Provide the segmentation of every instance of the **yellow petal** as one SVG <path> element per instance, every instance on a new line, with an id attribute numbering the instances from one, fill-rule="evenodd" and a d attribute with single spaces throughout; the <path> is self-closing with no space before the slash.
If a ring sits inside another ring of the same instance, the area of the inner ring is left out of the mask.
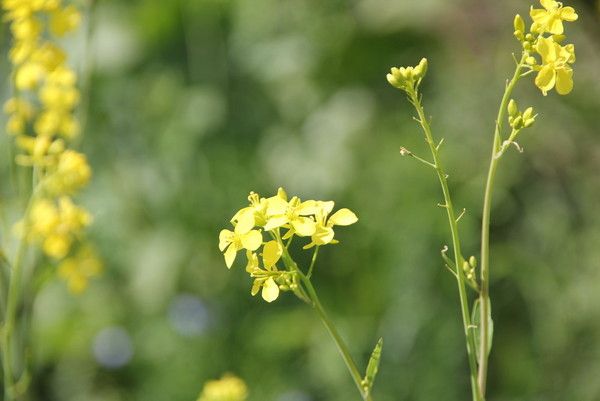
<path id="1" fill-rule="evenodd" d="M 248 249 L 246 250 L 254 251 L 259 248 L 262 243 L 262 234 L 257 230 L 253 230 L 245 234 L 240 237 L 243 248 Z"/>
<path id="2" fill-rule="evenodd" d="M 572 80 L 573 71 L 570 69 L 562 68 L 556 71 L 556 91 L 561 95 L 565 95 L 571 92 L 573 88 L 573 78 Z"/>
<path id="3" fill-rule="evenodd" d="M 531 8 L 530 11 L 530 15 L 533 21 L 541 25 L 545 25 L 547 22 L 547 18 L 548 14 L 547 11 L 540 9 L 535 9 Z"/>
<path id="4" fill-rule="evenodd" d="M 264 279 L 255 279 L 252 286 L 251 291 L 251 295 L 254 296 L 258 293 L 264 281 Z"/>
<path id="5" fill-rule="evenodd" d="M 311 218 L 300 216 L 290 222 L 295 232 L 300 236 L 308 236 L 312 235 L 315 231 L 315 222 Z"/>
<path id="6" fill-rule="evenodd" d="M 277 241 L 273 240 L 268 242 L 264 245 L 263 252 L 263 263 L 265 268 L 269 270 L 275 265 L 280 258 L 283 251 L 280 245 Z"/>
<path id="7" fill-rule="evenodd" d="M 237 250 L 233 244 L 231 244 L 224 253 L 225 262 L 227 267 L 231 268 L 236 257 L 237 251 Z"/>
<path id="8" fill-rule="evenodd" d="M 246 272 L 251 273 L 255 270 L 259 268 L 258 257 L 256 254 L 248 250 L 247 249 L 246 254 L 248 262 L 246 266 Z"/>
<path id="9" fill-rule="evenodd" d="M 335 203 L 334 201 L 321 201 L 323 202 L 319 202 L 319 207 L 321 208 L 322 212 L 325 216 L 329 214 L 333 210 Z"/>
<path id="10" fill-rule="evenodd" d="M 244 234 L 249 232 L 255 225 L 254 210 L 251 208 L 247 208 L 237 216 L 237 222 L 235 228 L 235 232 L 238 234 Z"/>
<path id="11" fill-rule="evenodd" d="M 551 19 L 551 20 L 548 27 L 548 32 L 555 35 L 559 35 L 563 34 L 564 30 L 563 24 L 561 19 L 555 17 Z"/>
<path id="12" fill-rule="evenodd" d="M 355 223 L 358 219 L 356 215 L 353 212 L 346 208 L 344 208 L 339 210 L 330 217 L 328 221 L 328 225 L 334 225 L 347 226 Z"/>
<path id="13" fill-rule="evenodd" d="M 563 7 L 561 11 L 560 16 L 562 20 L 571 22 L 577 20 L 578 16 L 575 11 L 572 7 Z"/>
<path id="14" fill-rule="evenodd" d="M 224 251 L 227 246 L 233 241 L 234 234 L 231 230 L 223 229 L 219 234 L 219 247 L 220 251 Z"/>
<path id="15" fill-rule="evenodd" d="M 269 217 L 264 227 L 264 231 L 269 231 L 282 226 L 288 223 L 289 221 L 288 217 L 285 215 L 279 215 L 277 216 Z"/>
<path id="16" fill-rule="evenodd" d="M 263 299 L 268 302 L 272 302 L 278 298 L 279 294 L 279 288 L 277 284 L 275 282 L 272 277 L 271 277 L 267 279 L 263 285 L 261 294 Z"/>
<path id="17" fill-rule="evenodd" d="M 288 208 L 288 202 L 278 196 L 275 196 L 267 199 L 267 208 L 266 212 L 268 216 L 279 215 L 285 214 Z"/>
<path id="18" fill-rule="evenodd" d="M 556 43 L 552 39 L 540 37 L 536 46 L 536 51 L 541 55 L 542 59 L 542 64 L 547 64 L 555 61 L 557 56 L 556 52 L 557 48 Z"/>
<path id="19" fill-rule="evenodd" d="M 557 8 L 558 8 L 558 3 L 554 0 L 540 0 L 541 5 L 542 5 L 546 10 L 551 11 Z"/>
<path id="20" fill-rule="evenodd" d="M 319 227 L 319 228 L 312 237 L 313 242 L 317 245 L 324 245 L 329 243 L 333 240 L 334 236 L 334 231 L 332 228 L 328 227 Z"/>
<path id="21" fill-rule="evenodd" d="M 317 202 L 313 200 L 310 200 L 303 202 L 296 208 L 296 212 L 300 215 L 304 215 L 305 216 L 310 215 L 314 215 L 317 211 Z"/>
<path id="22" fill-rule="evenodd" d="M 544 95 L 555 86 L 556 74 L 554 70 L 550 65 L 545 65 L 539 72 L 535 79 L 535 85 L 541 90 Z"/>

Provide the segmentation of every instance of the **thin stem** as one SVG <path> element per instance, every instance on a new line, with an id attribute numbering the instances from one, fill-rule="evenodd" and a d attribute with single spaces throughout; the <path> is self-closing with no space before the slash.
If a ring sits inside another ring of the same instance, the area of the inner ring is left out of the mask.
<path id="1" fill-rule="evenodd" d="M 470 315 L 470 311 L 465 283 L 464 273 L 461 268 L 463 261 L 460 245 L 460 240 L 457 221 L 447 181 L 447 175 L 444 170 L 439 154 L 439 147 L 435 144 L 430 126 L 428 122 L 416 90 L 409 90 L 407 93 L 417 112 L 419 117 L 418 121 L 421 126 L 433 157 L 435 168 L 442 190 L 445 202 L 444 207 L 446 210 L 451 233 L 456 270 L 456 276 L 464 331 L 466 339 L 466 344 L 470 373 L 472 396 L 474 401 L 483 401 L 477 385 L 477 377 L 476 346 L 474 333 Z"/>
<path id="2" fill-rule="evenodd" d="M 305 286 L 313 306 L 335 343 L 343 359 L 354 382 L 364 401 L 372 401 L 371 395 L 366 393 L 361 385 L 362 379 L 361 375 L 349 351 L 347 346 L 334 325 L 326 313 L 322 305 L 310 280 L 305 276 L 301 276 L 303 283 Z"/>
<path id="3" fill-rule="evenodd" d="M 5 317 L 1 338 L 2 346 L 2 362 L 4 377 L 4 387 L 5 401 L 12 401 L 17 399 L 17 395 L 15 389 L 15 378 L 13 370 L 13 349 L 12 338 L 16 324 L 16 317 L 22 284 L 23 264 L 28 247 L 27 241 L 23 234 L 20 239 L 14 261 L 11 267 Z M 26 227 L 29 223 L 30 210 L 38 193 L 39 185 L 32 193 L 27 206 L 25 210 L 23 220 Z"/>
<path id="4" fill-rule="evenodd" d="M 326 313 L 308 276 L 306 276 L 292 259 L 285 247 L 282 257 L 284 263 L 288 269 L 296 271 L 301 279 L 305 288 L 311 304 L 316 311 L 336 345 L 349 372 L 363 400 L 364 401 L 373 401 L 371 395 L 366 392 L 362 385 L 362 377 L 349 351 L 348 347 L 338 332 L 335 326 Z M 313 265 L 316 258 L 313 254 Z M 281 244 L 281 239 L 277 239 L 279 240 Z"/>
<path id="5" fill-rule="evenodd" d="M 501 134 L 503 121 L 504 121 L 508 103 L 513 90 L 521 76 L 521 72 L 527 55 L 523 54 L 520 61 L 517 65 L 512 78 L 508 83 L 501 101 L 496 121 L 495 128 L 492 151 L 484 196 L 482 217 L 481 240 L 480 301 L 480 338 L 478 382 L 482 397 L 485 397 L 488 367 L 489 336 L 490 330 L 488 318 L 490 311 L 489 286 L 489 237 L 492 194 L 496 172 L 499 160 L 496 156 L 500 149 L 502 139 Z"/>
<path id="6" fill-rule="evenodd" d="M 320 246 L 316 245 L 314 250 L 310 266 L 309 267 L 307 275 L 306 274 L 307 279 L 310 279 L 312 275 L 313 269 L 317 258 L 319 247 Z"/>

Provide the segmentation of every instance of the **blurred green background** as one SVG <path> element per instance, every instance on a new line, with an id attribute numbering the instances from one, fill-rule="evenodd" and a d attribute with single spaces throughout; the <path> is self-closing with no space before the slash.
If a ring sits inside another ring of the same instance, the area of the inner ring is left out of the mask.
<path id="1" fill-rule="evenodd" d="M 217 235 L 252 190 L 269 197 L 281 186 L 304 198 L 331 200 L 358 213 L 359 223 L 336 231 L 342 244 L 321 250 L 314 285 L 362 368 L 378 336 L 386 340 L 374 397 L 377 401 L 465 401 L 470 397 L 465 350 L 455 281 L 442 267 L 439 250 L 450 241 L 438 184 L 432 171 L 398 153 L 400 145 L 424 156 L 428 152 L 404 95 L 387 84 L 385 76 L 391 66 L 415 64 L 425 55 L 431 66 L 423 88 L 425 105 L 437 137 L 445 138 L 443 153 L 457 207 L 468 209 L 460 227 L 466 255 L 478 255 L 480 210 L 496 109 L 518 45 L 512 36 L 514 13 L 527 14 L 531 1 L 341 0 L 102 0 L 91 11 L 89 42 L 83 34 L 67 43 L 74 59 L 90 70 L 88 115 L 82 146 L 94 169 L 94 179 L 80 200 L 96 215 L 91 234 L 105 259 L 106 273 L 81 297 L 72 297 L 58 280 L 48 283 L 35 303 L 33 400 L 88 401 L 192 401 L 206 381 L 231 371 L 247 381 L 253 401 L 343 401 L 360 399 L 332 342 L 313 311 L 287 292 L 272 305 L 250 295 L 251 282 L 240 260 L 229 272 L 217 247 Z M 576 44 L 575 88 L 571 96 L 541 95 L 530 78 L 520 83 L 516 96 L 522 106 L 533 105 L 541 116 L 520 141 L 525 153 L 511 152 L 501 163 L 492 216 L 492 305 L 495 316 L 495 335 L 490 368 L 489 401 L 599 401 L 600 395 L 600 139 L 598 132 L 600 108 L 600 13 L 596 1 L 575 1 L 580 21 L 567 25 L 568 40 Z M 2 139 L 3 159 L 8 157 L 6 138 Z"/>

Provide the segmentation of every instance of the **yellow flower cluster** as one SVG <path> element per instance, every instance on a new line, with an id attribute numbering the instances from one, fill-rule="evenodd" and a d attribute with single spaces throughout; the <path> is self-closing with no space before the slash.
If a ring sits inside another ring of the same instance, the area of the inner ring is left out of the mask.
<path id="1" fill-rule="evenodd" d="M 562 3 L 552 0 L 540 0 L 543 9 L 535 9 L 531 6 L 530 15 L 532 22 L 528 33 L 526 33 L 525 22 L 518 14 L 514 21 L 515 35 L 522 43 L 527 63 L 532 70 L 536 71 L 535 85 L 542 91 L 543 95 L 548 95 L 546 94 L 555 87 L 558 94 L 565 95 L 571 92 L 573 87 L 573 70 L 571 66 L 575 61 L 575 49 L 573 44 L 564 45 L 560 44 L 565 39 L 563 22 L 571 22 L 577 20 L 578 16 L 572 7 L 564 7 Z M 533 54 L 540 56 L 541 60 L 536 59 Z"/>
<path id="2" fill-rule="evenodd" d="M 288 262 L 283 270 L 278 268 L 277 264 L 285 255 L 294 236 L 310 238 L 310 242 L 304 245 L 303 250 L 311 247 L 339 243 L 335 238 L 334 226 L 348 226 L 359 220 L 353 212 L 345 208 L 339 210 L 332 214 L 334 201 L 302 200 L 295 196 L 289 199 L 285 191 L 280 187 L 276 195 L 265 199 L 252 191 L 248 198 L 250 204 L 237 212 L 231 220 L 234 230 L 223 229 L 219 235 L 219 248 L 224 254 L 225 262 L 228 268 L 232 266 L 239 250 L 246 250 L 247 263 L 246 270 L 254 280 L 251 292 L 254 296 L 262 289 L 262 297 L 268 302 L 274 301 L 279 295 L 280 290 L 295 290 L 298 286 L 298 278 L 296 272 L 289 269 Z M 271 240 L 264 242 L 263 233 L 268 234 Z M 262 257 L 262 269 L 260 265 L 259 253 Z M 262 245 L 262 253 L 258 251 Z"/>
<path id="3" fill-rule="evenodd" d="M 220 379 L 206 382 L 200 395 L 197 401 L 246 401 L 248 394 L 247 387 L 243 380 L 230 374 L 226 374 Z"/>
<path id="4" fill-rule="evenodd" d="M 6 131 L 15 138 L 15 144 L 21 150 L 14 160 L 18 165 L 33 167 L 33 174 L 38 183 L 26 216 L 19 224 L 19 230 L 26 240 L 40 244 L 44 253 L 58 262 L 62 260 L 59 275 L 66 279 L 71 290 L 78 293 L 86 287 L 87 279 L 100 271 L 100 264 L 88 245 L 82 244 L 84 228 L 91 223 L 91 216 L 83 208 L 76 206 L 70 197 L 74 195 L 88 183 L 91 177 L 91 170 L 85 155 L 68 148 L 68 141 L 77 136 L 80 130 L 74 111 L 79 102 L 80 94 L 77 88 L 77 74 L 67 65 L 67 55 L 59 44 L 59 39 L 77 28 L 81 20 L 81 13 L 72 5 L 66 4 L 66 0 L 2 0 L 5 21 L 9 22 L 13 40 L 9 55 L 13 70 L 13 96 L 4 104 L 4 110 L 8 117 Z M 75 256 L 65 259 L 78 242 L 80 249 Z"/>

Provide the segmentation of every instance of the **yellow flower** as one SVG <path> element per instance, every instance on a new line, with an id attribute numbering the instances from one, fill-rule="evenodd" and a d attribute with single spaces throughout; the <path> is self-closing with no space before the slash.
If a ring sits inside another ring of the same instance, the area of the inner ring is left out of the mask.
<path id="1" fill-rule="evenodd" d="M 561 46 L 549 38 L 539 37 L 536 47 L 536 51 L 542 56 L 542 62 L 535 80 L 535 84 L 542 92 L 545 96 L 549 90 L 556 86 L 556 90 L 559 94 L 564 95 L 570 93 L 573 87 L 573 71 L 569 64 L 572 64 L 575 60 L 574 45 Z"/>
<path id="2" fill-rule="evenodd" d="M 426 58 L 422 58 L 418 65 L 414 67 L 411 66 L 407 67 L 392 67 L 390 71 L 386 76 L 389 83 L 396 88 L 404 90 L 413 90 L 415 87 L 426 74 L 428 67 L 428 62 Z"/>
<path id="3" fill-rule="evenodd" d="M 91 223 L 91 216 L 84 209 L 77 206 L 67 197 L 61 197 L 58 201 L 58 205 L 48 199 L 39 199 L 32 206 L 29 217 L 28 236 L 30 240 L 42 242 L 42 248 L 45 254 L 56 259 L 62 259 L 67 255 L 75 238 L 79 236 L 84 228 Z"/>
<path id="4" fill-rule="evenodd" d="M 572 7 L 563 7 L 562 3 L 552 0 L 539 0 L 544 9 L 534 9 L 531 6 L 530 15 L 534 23 L 534 30 L 560 35 L 564 32 L 563 21 L 571 22 L 577 20 L 578 16 Z"/>
<path id="5" fill-rule="evenodd" d="M 66 150 L 58 156 L 58 162 L 55 171 L 47 178 L 46 185 L 48 190 L 55 195 L 59 195 L 72 194 L 87 184 L 91 176 L 91 170 L 87 162 L 85 155 L 72 150 Z"/>
<path id="6" fill-rule="evenodd" d="M 247 250 L 247 255 L 248 263 L 245 270 L 255 279 L 251 291 L 252 296 L 256 295 L 262 288 L 261 295 L 264 300 L 270 303 L 277 299 L 280 292 L 279 286 L 274 279 L 279 276 L 278 271 L 275 265 L 282 253 L 281 247 L 277 241 L 270 241 L 263 247 L 263 258 L 264 270 L 260 268 L 258 255 Z"/>
<path id="7" fill-rule="evenodd" d="M 62 9 L 59 9 L 51 13 L 50 25 L 50 29 L 52 33 L 58 36 L 63 36 L 67 33 L 76 29 L 79 24 L 81 20 L 81 15 L 77 9 L 73 6 L 68 6 Z"/>
<path id="8" fill-rule="evenodd" d="M 246 401 L 248 394 L 247 387 L 243 380 L 229 374 L 225 374 L 221 379 L 206 382 L 200 395 L 197 401 Z"/>
<path id="9" fill-rule="evenodd" d="M 233 231 L 225 229 L 221 230 L 219 237 L 219 248 L 224 254 L 225 261 L 228 268 L 230 268 L 235 260 L 238 251 L 242 249 L 253 251 L 259 248 L 262 243 L 262 234 L 257 230 L 253 230 L 254 224 L 253 211 L 248 211 L 241 214 Z"/>
<path id="10" fill-rule="evenodd" d="M 64 150 L 64 142 L 61 140 L 51 140 L 51 138 L 47 136 L 39 136 L 35 137 L 27 136 L 18 136 L 16 139 L 17 146 L 26 151 L 29 155 L 23 155 L 21 154 L 16 156 L 16 163 L 25 166 L 30 166 L 34 165 L 41 166 L 48 166 L 54 163 L 56 155 L 60 153 Z"/>
<path id="11" fill-rule="evenodd" d="M 42 65 L 38 63 L 28 61 L 21 66 L 16 70 L 15 79 L 15 85 L 17 89 L 22 90 L 29 90 L 35 88 L 41 81 L 44 77 L 46 72 Z"/>
<path id="12" fill-rule="evenodd" d="M 81 294 L 88 286 L 89 279 L 99 275 L 103 271 L 103 266 L 97 255 L 96 251 L 89 245 L 81 247 L 74 257 L 70 257 L 61 262 L 58 268 L 58 275 L 65 280 L 71 293 L 76 294 Z"/>
<path id="13" fill-rule="evenodd" d="M 267 221 L 264 227 L 265 231 L 269 231 L 279 227 L 285 227 L 290 229 L 283 238 L 285 239 L 290 237 L 294 234 L 301 236 L 309 236 L 313 234 L 315 230 L 315 221 L 310 217 L 306 217 L 314 214 L 316 210 L 315 207 L 316 201 L 310 200 L 303 202 L 296 196 L 292 197 L 288 203 L 287 199 L 287 195 L 283 189 L 279 187 L 277 195 L 267 199 Z"/>
<path id="14" fill-rule="evenodd" d="M 346 208 L 340 209 L 328 218 L 329 213 L 333 210 L 334 205 L 334 201 L 328 201 L 326 202 L 317 202 L 316 223 L 316 228 L 315 232 L 311 237 L 312 242 L 303 247 L 303 249 L 308 249 L 314 246 L 318 246 L 337 243 L 338 241 L 333 238 L 335 234 L 333 228 L 335 226 L 347 226 L 353 224 L 359 220 L 353 212 Z"/>

